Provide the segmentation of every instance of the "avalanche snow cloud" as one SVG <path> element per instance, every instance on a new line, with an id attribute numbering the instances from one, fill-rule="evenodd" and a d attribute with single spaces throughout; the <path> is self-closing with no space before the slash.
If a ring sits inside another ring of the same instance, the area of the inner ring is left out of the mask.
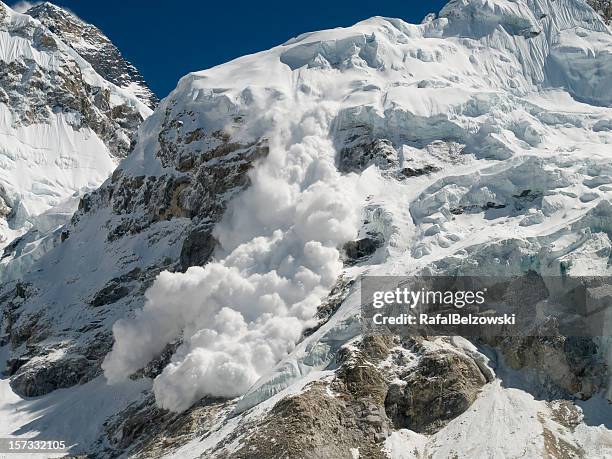
<path id="1" fill-rule="evenodd" d="M 120 321 L 113 328 L 116 344 L 103 366 L 109 381 L 116 381 L 136 371 L 163 349 L 167 343 L 182 335 L 183 343 L 170 363 L 155 381 L 154 389 L 159 406 L 178 411 L 184 410 L 204 395 L 231 397 L 243 394 L 252 384 L 290 351 L 315 313 L 318 305 L 334 283 L 342 267 L 337 247 L 356 236 L 359 216 L 356 204 L 366 198 L 357 176 L 345 177 L 338 172 L 334 164 L 335 152 L 328 134 L 332 110 L 324 105 L 305 103 L 297 110 L 290 104 L 281 104 L 264 124 L 275 126 L 266 135 L 271 141 L 269 156 L 251 174 L 252 186 L 231 204 L 225 218 L 216 229 L 216 236 L 222 248 L 218 254 L 219 260 L 202 267 L 192 267 L 184 274 L 162 273 L 146 295 L 146 305 L 134 320 Z"/>
<path id="2" fill-rule="evenodd" d="M 572 185 L 581 172 L 573 169 L 563 142 L 575 140 L 576 130 L 590 129 L 591 162 L 605 156 L 610 110 L 596 110 L 575 100 L 609 107 L 612 103 L 612 38 L 608 28 L 585 3 L 574 0 L 454 0 L 437 17 L 415 26 L 396 19 L 373 18 L 351 27 L 302 35 L 276 48 L 186 77 L 156 111 L 161 114 L 171 104 L 202 104 L 200 112 L 209 133 L 221 128 L 235 139 L 268 139 L 271 153 L 250 172 L 251 186 L 231 203 L 215 234 L 219 243 L 214 262 L 179 273 L 163 272 L 146 294 L 146 305 L 134 318 L 121 320 L 113 327 L 115 345 L 102 366 L 110 382 L 121 380 L 143 367 L 175 339 L 183 342 L 153 385 L 159 406 L 180 412 L 205 395 L 232 397 L 245 393 L 293 350 L 320 303 L 343 270 L 338 247 L 357 236 L 365 202 L 372 193 L 392 203 L 396 219 L 419 238 L 412 247 L 401 247 L 411 236 L 396 234 L 389 239 L 404 259 L 389 260 L 386 274 L 403 265 L 403 276 L 465 245 L 512 234 L 535 235 L 545 220 L 561 226 L 565 219 L 593 209 L 603 210 L 598 193 L 574 187 L 559 199 L 539 196 L 527 215 L 508 215 L 503 225 L 477 232 L 469 215 L 453 222 L 449 216 L 458 209 L 483 209 L 497 198 L 514 199 L 516 192 L 544 187 L 546 192 Z M 441 179 L 409 207 L 410 193 L 402 188 L 407 204 L 394 202 L 393 193 L 399 186 L 382 170 L 357 161 L 341 173 L 338 169 L 340 155 L 361 138 L 389 140 L 393 145 L 391 162 L 418 161 L 419 150 L 437 140 L 461 144 L 479 166 L 457 166 L 457 175 Z M 142 131 L 140 144 L 124 168 L 157 150 L 155 114 Z M 245 113 L 243 126 L 230 128 L 234 113 Z M 144 165 L 142 173 L 156 173 L 152 165 Z M 580 105 L 585 116 L 570 115 Z"/>

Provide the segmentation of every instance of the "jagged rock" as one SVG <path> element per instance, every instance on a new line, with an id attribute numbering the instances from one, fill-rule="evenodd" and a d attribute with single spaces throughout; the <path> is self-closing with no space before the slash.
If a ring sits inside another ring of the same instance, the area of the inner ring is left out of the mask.
<path id="1" fill-rule="evenodd" d="M 101 369 L 96 365 L 109 351 L 112 345 L 112 335 L 107 331 L 101 330 L 100 323 L 95 321 L 74 331 L 78 333 L 88 334 L 89 341 L 82 342 L 71 348 L 64 343 L 46 342 L 50 334 L 42 313 L 38 313 L 30 317 L 24 326 L 16 327 L 14 323 L 9 332 L 12 347 L 22 349 L 24 343 L 26 352 L 15 358 L 10 359 L 6 375 L 11 376 L 10 383 L 13 390 L 25 396 L 40 396 L 59 388 L 64 388 L 83 383 L 92 379 L 101 374 Z"/>
<path id="2" fill-rule="evenodd" d="M 1 195 L 0 198 L 0 218 L 5 218 L 9 216 L 12 210 L 5 201 Z"/>
<path id="3" fill-rule="evenodd" d="M 398 156 L 397 152 L 390 141 L 385 139 L 376 139 L 371 141 L 353 141 L 339 151 L 338 160 L 338 169 L 342 172 L 346 173 L 351 172 L 361 172 L 373 164 L 383 170 L 389 169 L 393 166 L 398 164 Z"/>
<path id="4" fill-rule="evenodd" d="M 371 237 L 367 237 L 354 241 L 350 241 L 345 244 L 343 248 L 348 260 L 354 263 L 373 254 L 382 244 L 381 238 Z"/>
<path id="5" fill-rule="evenodd" d="M 180 414 L 173 413 L 156 407 L 153 394 L 148 393 L 142 399 L 135 402 L 106 422 L 103 436 L 99 438 L 96 445 L 101 457 L 112 458 L 127 452 L 139 457 L 159 457 L 171 450 L 178 448 L 194 438 L 200 438 L 209 434 L 218 416 L 227 414 L 229 403 L 223 400 L 208 398 L 203 399 L 188 410 Z"/>
<path id="6" fill-rule="evenodd" d="M 181 249 L 180 258 L 181 269 L 184 271 L 191 266 L 200 266 L 205 264 L 212 255 L 216 245 L 216 241 L 212 235 L 212 228 L 197 228 L 188 234 L 184 241 Z"/>
<path id="7" fill-rule="evenodd" d="M 104 305 L 113 303 L 128 295 L 130 291 L 127 287 L 121 285 L 117 285 L 111 284 L 98 292 L 94 298 L 91 303 L 92 306 L 97 307 Z"/>
<path id="8" fill-rule="evenodd" d="M 571 368 L 575 369 L 574 373 L 581 374 L 592 364 L 594 359 L 597 359 L 598 347 L 591 338 L 583 337 L 567 337 L 563 345 L 563 351 Z"/>
<path id="9" fill-rule="evenodd" d="M 138 279 L 141 270 L 138 267 L 125 274 L 109 281 L 105 287 L 96 293 L 90 304 L 94 307 L 98 307 L 116 302 L 130 293 L 131 289 L 127 284 Z"/>
<path id="10" fill-rule="evenodd" d="M 439 170 L 441 170 L 437 167 L 432 165 L 426 165 L 423 167 L 417 168 L 413 168 L 407 167 L 402 169 L 400 173 L 406 177 L 416 177 L 424 175 L 430 174 Z"/>
<path id="11" fill-rule="evenodd" d="M 151 108 L 158 104 L 158 99 L 148 86 L 140 73 L 132 64 L 125 60 L 115 45 L 96 27 L 83 21 L 69 11 L 47 2 L 31 7 L 26 13 L 42 22 L 47 28 L 82 56 L 85 60 L 89 62 L 96 71 L 107 80 L 116 85 L 132 92 Z M 46 43 L 53 43 L 51 38 L 47 36 Z"/>
<path id="12" fill-rule="evenodd" d="M 69 56 L 63 56 L 63 60 L 56 70 L 44 68 L 29 58 L 7 62 L 0 60 L 0 83 L 16 123 L 24 126 L 48 122 L 58 110 L 62 112 L 75 115 L 72 122 L 73 129 L 91 128 L 107 146 L 110 152 L 117 158 L 125 157 L 133 147 L 137 128 L 144 119 L 136 108 L 125 104 L 111 107 L 109 102 L 110 92 L 105 88 L 92 86 L 82 75 L 82 71 Z"/>
<path id="13" fill-rule="evenodd" d="M 416 368 L 403 378 L 401 383 L 391 384 L 385 400 L 385 404 L 387 413 L 397 428 L 407 428 L 414 431 L 431 433 L 443 427 L 445 423 L 466 411 L 475 400 L 480 389 L 487 381 L 476 363 L 469 358 L 455 353 L 439 351 L 423 355 Z"/>
<path id="14" fill-rule="evenodd" d="M 383 405 L 387 389 L 387 384 L 383 373 L 364 356 L 360 354 L 354 356 L 352 361 L 346 362 L 339 371 L 338 376 L 345 386 L 347 391 L 357 398 L 369 398 L 379 405 Z M 344 357 L 340 356 L 341 360 Z"/>
<path id="15" fill-rule="evenodd" d="M 97 375 L 100 371 L 92 373 L 92 366 L 84 356 L 76 355 L 56 361 L 52 364 L 34 359 L 25 363 L 21 361 L 16 372 L 12 376 L 10 380 L 11 388 L 16 392 L 28 397 L 33 397 L 43 395 L 55 389 L 70 387 L 83 381 L 91 379 Z"/>
<path id="16" fill-rule="evenodd" d="M 355 279 L 351 279 L 343 276 L 339 278 L 327 297 L 321 303 L 317 309 L 317 315 L 318 322 L 315 326 L 308 328 L 304 331 L 304 336 L 308 336 L 312 334 L 329 320 L 341 305 L 349 294 L 352 287 L 355 283 Z"/>
<path id="17" fill-rule="evenodd" d="M 332 397 L 326 393 L 324 384 L 312 384 L 307 390 L 298 395 L 284 399 L 278 402 L 262 422 L 253 427 L 252 433 L 231 457 L 246 459 L 259 459 L 286 458 L 289 451 L 295 459 L 324 458 L 353 459 L 351 450 L 358 448 L 363 458 L 382 459 L 386 457 L 382 451 L 382 441 L 384 437 L 379 435 L 385 428 L 387 422 L 384 412 L 379 407 L 338 395 Z M 214 452 L 209 457 L 219 458 L 227 457 L 225 451 Z"/>
<path id="18" fill-rule="evenodd" d="M 141 373 L 143 377 L 144 376 L 153 379 L 160 374 L 166 366 L 170 362 L 173 355 L 182 342 L 181 338 L 167 344 L 161 353 L 155 358 L 150 361 L 143 369 Z"/>
<path id="19" fill-rule="evenodd" d="M 608 0 L 586 0 L 604 19 L 608 24 L 612 24 L 612 1 Z"/>

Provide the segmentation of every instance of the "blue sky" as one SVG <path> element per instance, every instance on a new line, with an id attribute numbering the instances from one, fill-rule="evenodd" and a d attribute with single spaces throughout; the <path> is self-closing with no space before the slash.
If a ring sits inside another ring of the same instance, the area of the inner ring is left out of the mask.
<path id="1" fill-rule="evenodd" d="M 125 57 L 139 69 L 153 90 L 160 98 L 166 96 L 176 85 L 179 78 L 189 72 L 205 69 L 243 55 L 270 48 L 304 32 L 349 25 L 375 15 L 401 18 L 409 22 L 419 22 L 428 12 L 437 11 L 448 1 L 444 0 L 389 0 L 369 1 L 355 0 L 255 1 L 206 1 L 186 0 L 182 1 L 142 0 L 55 0 L 56 4 L 70 9 L 83 19 L 98 26 L 119 48 Z"/>

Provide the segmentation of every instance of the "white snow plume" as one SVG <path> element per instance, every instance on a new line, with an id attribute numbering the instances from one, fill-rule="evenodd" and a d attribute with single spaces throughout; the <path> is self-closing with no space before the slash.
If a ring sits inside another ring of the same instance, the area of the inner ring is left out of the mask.
<path id="1" fill-rule="evenodd" d="M 43 3 L 42 1 L 38 1 L 32 2 L 24 0 L 23 0 L 15 3 L 16 4 L 11 5 L 11 8 L 15 11 L 20 13 L 24 13 L 30 9 Z"/>
<path id="2" fill-rule="evenodd" d="M 222 246 L 218 260 L 203 267 L 192 267 L 185 274 L 163 272 L 146 295 L 146 305 L 134 320 L 121 321 L 114 325 L 115 345 L 102 367 L 110 382 L 122 379 L 140 368 L 164 348 L 167 343 L 182 334 L 183 342 L 172 361 L 155 380 L 154 389 L 157 401 L 161 407 L 177 411 L 184 410 L 204 395 L 231 397 L 242 394 L 292 349 L 316 311 L 317 306 L 335 281 L 342 266 L 337 247 L 357 234 L 359 204 L 366 198 L 359 188 L 357 175 L 341 176 L 334 166 L 335 151 L 329 136 L 331 110 L 319 107 L 306 110 L 303 115 L 284 114 L 285 121 L 268 134 L 271 143 L 270 154 L 251 174 L 252 185 L 231 203 L 225 218 L 217 227 L 216 235 Z"/>
<path id="3" fill-rule="evenodd" d="M 60 6 L 55 4 L 51 2 L 41 1 L 35 1 L 21 0 L 10 6 L 12 10 L 13 10 L 19 13 L 24 14 L 29 10 L 40 5 L 45 4 L 49 5 L 53 8 L 67 12 L 79 19 L 81 19 L 73 10 L 65 6 Z"/>

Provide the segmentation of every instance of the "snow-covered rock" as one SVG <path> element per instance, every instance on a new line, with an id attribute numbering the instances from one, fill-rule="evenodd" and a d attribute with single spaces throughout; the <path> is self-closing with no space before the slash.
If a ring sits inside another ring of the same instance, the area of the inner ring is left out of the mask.
<path id="1" fill-rule="evenodd" d="M 58 205 L 66 205 L 75 193 L 82 193 L 101 184 L 116 166 L 117 161 L 128 153 L 134 145 L 137 129 L 144 118 L 150 114 L 150 109 L 129 91 L 119 88 L 96 73 L 90 64 L 41 23 L 27 15 L 17 13 L 0 3 L 0 249 L 35 225 L 36 217 Z M 3 257 L 13 257 L 14 253 L 9 250 Z"/>
<path id="2" fill-rule="evenodd" d="M 105 79 L 119 87 L 132 93 L 151 109 L 159 102 L 157 98 L 147 85 L 142 75 L 132 64 L 125 60 L 116 46 L 95 26 L 85 22 L 71 12 L 46 1 L 31 8 L 24 13 L 37 19 L 52 32 L 73 49 L 82 57 L 91 64 L 95 71 Z"/>

